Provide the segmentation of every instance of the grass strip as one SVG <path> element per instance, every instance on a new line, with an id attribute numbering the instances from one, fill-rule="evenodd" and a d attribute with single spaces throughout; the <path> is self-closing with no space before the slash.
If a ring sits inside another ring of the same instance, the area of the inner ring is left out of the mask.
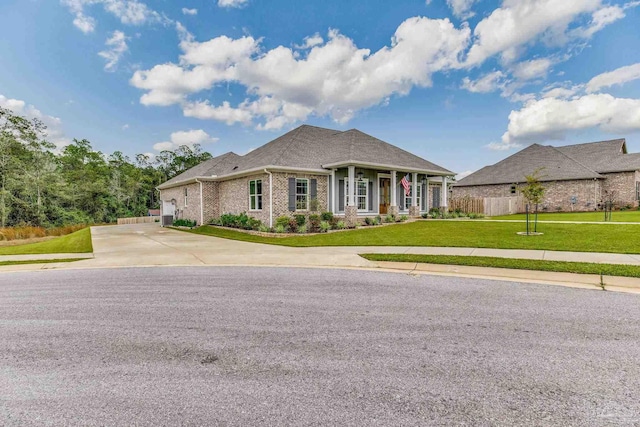
<path id="1" fill-rule="evenodd" d="M 500 268 L 539 271 L 562 272 L 584 274 L 591 274 L 640 278 L 640 266 L 611 264 L 538 260 L 519 259 L 492 257 L 472 256 L 429 255 L 408 254 L 360 254 L 364 258 L 371 261 L 387 261 L 453 265 Z"/>
<path id="2" fill-rule="evenodd" d="M 43 264 L 69 262 L 73 262 L 88 259 L 86 258 L 65 258 L 61 259 L 37 260 L 32 260 L 10 261 L 0 261 L 0 266 L 20 265 L 27 264 Z"/>
<path id="3" fill-rule="evenodd" d="M 41 242 L 19 245 L 0 247 L 0 255 L 44 254 L 55 253 L 88 253 L 93 252 L 90 229 L 89 227 L 67 235 Z"/>
<path id="4" fill-rule="evenodd" d="M 593 222 L 604 222 L 604 212 L 596 211 L 598 212 L 572 212 L 556 213 L 543 212 L 538 214 L 538 221 L 560 221 Z M 611 222 L 640 222 L 640 211 L 626 210 L 628 211 L 612 211 Z M 526 214 L 512 214 L 514 215 L 495 216 L 488 219 L 495 220 L 513 220 L 526 221 Z M 533 216 L 531 213 L 530 218 L 533 222 Z"/>
<path id="5" fill-rule="evenodd" d="M 640 230 L 637 225 L 583 224 L 538 224 L 538 231 L 545 233 L 539 236 L 521 236 L 516 234 L 525 230 L 524 224 L 486 221 L 452 221 L 421 221 L 377 227 L 367 227 L 341 232 L 312 235 L 295 235 L 288 237 L 273 237 L 254 235 L 234 230 L 209 226 L 202 226 L 187 232 L 249 242 L 297 247 L 332 246 L 420 246 L 443 247 L 462 247 L 508 249 L 529 249 L 584 252 L 599 252 L 636 254 L 640 253 L 640 241 L 637 237 Z"/>

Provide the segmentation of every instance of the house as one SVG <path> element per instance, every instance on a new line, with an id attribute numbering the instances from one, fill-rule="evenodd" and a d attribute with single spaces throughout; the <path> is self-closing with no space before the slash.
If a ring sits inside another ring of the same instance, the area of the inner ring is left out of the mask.
<path id="1" fill-rule="evenodd" d="M 190 219 L 202 224 L 225 213 L 245 213 L 272 227 L 278 216 L 329 211 L 345 219 L 346 224 L 355 224 L 367 216 L 394 214 L 417 216 L 431 208 L 447 205 L 447 191 L 441 191 L 456 173 L 355 129 L 340 131 L 303 125 L 242 156 L 230 152 L 208 160 L 167 181 L 159 186 L 163 215 L 172 215 L 176 218 Z M 401 181 L 405 176 L 409 182 L 409 196 L 406 195 Z"/>
<path id="2" fill-rule="evenodd" d="M 530 175 L 539 169 L 541 178 L 546 191 L 542 206 L 544 210 L 585 211 L 598 209 L 607 196 L 613 194 L 614 202 L 619 206 L 637 206 L 640 198 L 640 153 L 627 153 L 625 138 L 607 141 L 595 142 L 557 147 L 534 144 L 491 166 L 487 166 L 460 180 L 452 186 L 452 197 L 501 197 L 514 196 L 519 193 L 519 185 L 526 182 L 525 175 Z"/>

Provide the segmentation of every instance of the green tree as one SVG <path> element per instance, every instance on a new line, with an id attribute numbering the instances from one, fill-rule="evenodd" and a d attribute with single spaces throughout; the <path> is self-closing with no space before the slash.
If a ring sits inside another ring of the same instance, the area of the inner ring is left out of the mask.
<path id="1" fill-rule="evenodd" d="M 534 217 L 534 232 L 537 232 L 538 205 L 542 202 L 546 189 L 541 183 L 540 180 L 544 176 L 539 175 L 544 168 L 540 168 L 535 170 L 533 174 L 525 176 L 526 183 L 520 190 L 527 203 L 527 211 L 529 211 L 529 205 L 533 204 L 535 206 Z M 530 227 L 529 226 L 529 215 L 527 215 L 527 234 L 529 234 Z"/>

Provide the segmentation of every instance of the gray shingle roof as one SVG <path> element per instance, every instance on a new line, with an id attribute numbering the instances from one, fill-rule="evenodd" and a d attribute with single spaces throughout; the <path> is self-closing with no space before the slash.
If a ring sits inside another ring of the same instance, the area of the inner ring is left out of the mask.
<path id="1" fill-rule="evenodd" d="M 409 170 L 421 170 L 450 175 L 455 173 L 408 152 L 355 129 L 340 131 L 307 125 L 303 125 L 242 156 L 230 153 L 208 160 L 165 183 L 161 187 L 189 179 L 214 175 L 219 177 L 267 167 L 278 167 L 300 169 L 325 169 L 324 165 L 350 161 L 363 164 L 371 163 L 396 166 L 402 171 L 404 167 Z"/>
<path id="2" fill-rule="evenodd" d="M 233 152 L 229 152 L 222 155 L 212 158 L 201 163 L 176 176 L 162 184 L 162 186 L 168 185 L 179 182 L 198 177 L 209 177 L 228 173 L 237 163 L 241 157 Z"/>
<path id="3" fill-rule="evenodd" d="M 495 184 L 513 184 L 525 182 L 525 175 L 530 175 L 540 168 L 541 181 L 602 178 L 602 176 L 553 147 L 534 144 L 491 166 L 487 166 L 457 182 L 456 186 L 469 186 Z"/>
<path id="4" fill-rule="evenodd" d="M 554 147 L 534 144 L 493 165 L 485 167 L 462 179 L 454 185 L 461 186 L 467 186 L 497 184 L 507 184 L 524 182 L 524 176 L 532 174 L 536 169 L 544 167 L 540 174 L 544 176 L 543 181 L 602 178 L 604 173 L 640 170 L 640 153 L 626 154 L 626 144 L 624 139 L 613 140 Z"/>

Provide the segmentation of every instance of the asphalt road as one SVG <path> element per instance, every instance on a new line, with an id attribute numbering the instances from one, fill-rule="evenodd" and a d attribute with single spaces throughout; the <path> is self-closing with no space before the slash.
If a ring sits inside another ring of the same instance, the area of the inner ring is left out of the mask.
<path id="1" fill-rule="evenodd" d="M 456 278 L 342 270 L 185 267 L 33 272 L 0 275 L 0 425 L 367 425 L 640 425 L 640 296 L 560 287 Z"/>

